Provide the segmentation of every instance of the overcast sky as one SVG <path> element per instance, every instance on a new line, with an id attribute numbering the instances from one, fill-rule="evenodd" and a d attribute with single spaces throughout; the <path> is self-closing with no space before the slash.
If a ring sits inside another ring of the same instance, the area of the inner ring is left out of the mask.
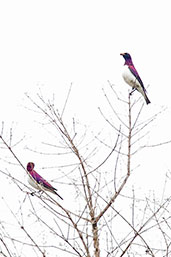
<path id="1" fill-rule="evenodd" d="M 108 80 L 117 87 L 117 91 L 125 89 L 126 95 L 129 86 L 124 82 L 121 75 L 124 61 L 120 53 L 129 52 L 132 56 L 135 65 L 146 87 L 148 86 L 148 96 L 151 101 L 150 105 L 146 106 L 147 110 L 153 114 L 163 106 L 168 108 L 164 126 L 165 133 L 157 133 L 157 137 L 164 135 L 170 134 L 170 93 L 171 89 L 170 80 L 170 60 L 171 54 L 170 47 L 171 43 L 170 30 L 171 19 L 170 12 L 170 1 L 152 1 L 122 1 L 82 1 L 78 0 L 66 1 L 47 1 L 41 0 L 17 1 L 0 1 L 0 83 L 1 87 L 0 102 L 0 108 L 1 120 L 11 122 L 20 122 L 18 129 L 27 133 L 27 128 L 24 128 L 24 124 L 30 126 L 32 119 L 27 111 L 22 107 L 25 103 L 25 91 L 33 97 L 40 88 L 48 98 L 54 93 L 56 97 L 56 101 L 59 108 L 63 105 L 69 88 L 72 82 L 72 89 L 70 111 L 71 116 L 75 115 L 84 123 L 92 123 L 96 121 L 97 107 L 101 105 L 103 97 L 102 88 L 108 85 Z M 160 127 L 164 123 L 161 118 Z M 139 92 L 134 92 L 136 97 Z"/>
<path id="2" fill-rule="evenodd" d="M 158 105 L 163 105 L 170 106 L 170 87 L 169 83 L 170 75 L 170 58 L 171 54 L 170 49 L 171 42 L 170 31 L 170 1 L 122 1 L 79 1 L 75 0 L 71 1 L 46 1 L 42 0 L 38 1 L 20 1 L 0 1 L 0 31 L 1 35 L 0 46 L 0 75 L 1 93 L 0 97 L 1 117 L 4 120 L 8 117 L 18 118 L 16 111 L 25 92 L 34 93 L 38 91 L 38 87 L 43 85 L 50 93 L 54 92 L 57 96 L 65 94 L 71 82 L 73 85 L 73 94 L 77 96 L 80 104 L 80 108 L 84 107 L 89 97 L 89 103 L 95 106 L 99 104 L 95 96 L 98 95 L 101 89 L 108 80 L 121 87 L 126 86 L 123 81 L 121 75 L 123 59 L 119 54 L 126 51 L 130 53 L 143 81 L 145 85 L 149 85 L 148 94 L 153 106 Z"/>
<path id="3" fill-rule="evenodd" d="M 40 88 L 48 98 L 54 93 L 56 96 L 57 106 L 62 107 L 71 83 L 72 87 L 70 111 L 71 118 L 75 115 L 84 123 L 92 124 L 96 122 L 97 108 L 101 105 L 103 97 L 102 88 L 108 86 L 108 80 L 115 85 L 118 91 L 123 90 L 127 94 L 129 86 L 124 82 L 121 75 L 124 61 L 120 53 L 129 52 L 145 86 L 147 90 L 151 104 L 145 107 L 149 113 L 154 114 L 164 106 L 168 109 L 160 118 L 155 126 L 153 139 L 156 143 L 169 139 L 171 125 L 170 116 L 171 100 L 171 84 L 170 79 L 171 67 L 170 63 L 171 55 L 171 43 L 170 28 L 171 24 L 170 1 L 162 0 L 145 0 L 141 1 L 133 0 L 88 0 L 84 1 L 80 0 L 47 0 L 26 0 L 4 1 L 0 0 L 0 84 L 1 88 L 0 99 L 0 120 L 8 124 L 17 123 L 16 133 L 30 133 L 31 123 L 27 132 L 28 121 L 32 121 L 31 116 L 23 107 L 25 103 L 25 92 L 34 97 Z M 154 176 L 156 167 L 159 172 L 159 181 L 170 167 L 169 156 L 166 155 L 166 148 L 169 153 L 169 146 L 156 153 L 150 157 L 151 171 Z M 151 187 L 149 169 L 144 179 Z M 153 181 L 157 188 L 159 183 Z M 138 161 L 143 162 L 142 156 Z M 163 161 L 160 165 L 159 158 Z M 135 98 L 139 92 L 135 92 Z M 143 174 L 139 175 L 142 179 Z"/>

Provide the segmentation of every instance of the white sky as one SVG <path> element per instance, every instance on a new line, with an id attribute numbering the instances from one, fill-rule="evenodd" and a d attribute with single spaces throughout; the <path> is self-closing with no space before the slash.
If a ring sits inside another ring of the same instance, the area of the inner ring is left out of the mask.
<path id="1" fill-rule="evenodd" d="M 0 46 L 0 70 L 1 72 L 0 81 L 2 89 L 0 102 L 1 110 L 3 119 L 7 118 L 6 111 L 10 116 L 12 108 L 13 111 L 18 106 L 23 96 L 24 92 L 37 92 L 37 87 L 44 85 L 51 92 L 63 94 L 72 81 L 74 88 L 74 95 L 77 94 L 78 104 L 85 106 L 89 97 L 89 104 L 94 103 L 95 96 L 99 93 L 102 87 L 108 80 L 120 86 L 124 85 L 121 75 L 121 69 L 123 64 L 123 60 L 119 53 L 127 51 L 131 53 L 134 62 L 143 80 L 145 85 L 151 84 L 148 90 L 149 97 L 153 105 L 170 105 L 170 98 L 168 92 L 170 88 L 169 84 L 170 72 L 169 62 L 170 58 L 170 5 L 170 1 L 66 1 L 29 1 L 0 1 L 0 31 L 1 35 Z"/>
<path id="2" fill-rule="evenodd" d="M 32 119 L 31 115 L 22 107 L 25 103 L 25 92 L 34 97 L 40 87 L 47 97 L 55 94 L 60 109 L 63 104 L 71 83 L 73 84 L 70 98 L 72 103 L 70 112 L 71 118 L 75 115 L 84 123 L 92 124 L 96 123 L 97 107 L 101 105 L 103 97 L 102 88 L 108 85 L 108 80 L 115 85 L 118 90 L 124 90 L 126 95 L 128 87 L 123 80 L 121 74 L 124 61 L 120 53 L 128 52 L 132 55 L 133 61 L 145 85 L 150 85 L 147 91 L 151 104 L 145 107 L 149 113 L 153 114 L 163 106 L 168 108 L 165 114 L 158 119 L 152 138 L 156 143 L 170 139 L 170 110 L 171 106 L 170 97 L 171 88 L 170 77 L 171 68 L 170 64 L 171 54 L 170 48 L 171 44 L 170 27 L 171 22 L 170 7 L 170 0 L 145 0 L 141 1 L 133 0 L 121 0 L 117 1 L 107 0 L 64 0 L 60 1 L 54 0 L 4 1 L 0 0 L 0 83 L 1 87 L 0 102 L 0 120 L 5 122 L 9 125 L 17 121 L 16 133 L 30 133 L 31 125 L 27 125 Z M 151 154 L 150 159 L 152 176 L 150 177 L 149 171 L 143 175 L 139 173 L 140 178 L 152 185 L 149 181 L 158 169 L 158 180 L 153 181 L 157 189 L 158 183 L 170 166 L 169 157 L 165 154 L 171 150 L 169 146 Z M 138 161 L 143 162 L 142 155 Z M 24 157 L 26 163 L 28 158 Z"/>
<path id="3" fill-rule="evenodd" d="M 116 85 L 118 90 L 124 90 L 126 95 L 128 87 L 123 80 L 121 74 L 124 61 L 120 53 L 126 51 L 131 54 L 135 65 L 145 85 L 149 85 L 148 94 L 152 104 L 145 107 L 153 114 L 163 106 L 169 107 L 168 114 L 165 118 L 166 124 L 159 123 L 159 131 L 164 126 L 164 133 L 156 131 L 157 136 L 164 134 L 166 141 L 170 133 L 170 124 L 168 120 L 170 116 L 170 60 L 171 54 L 170 47 L 171 43 L 170 30 L 171 19 L 170 12 L 170 1 L 77 1 L 57 1 L 32 0 L 28 1 L 0 1 L 0 8 L 0 83 L 1 87 L 0 106 L 1 120 L 11 123 L 19 120 L 20 124 L 17 129 L 27 133 L 27 125 L 32 127 L 33 117 L 21 106 L 25 105 L 25 92 L 34 97 L 40 87 L 46 96 L 50 96 L 54 93 L 56 97 L 57 105 L 60 109 L 65 100 L 70 84 L 72 83 L 70 114 L 72 118 L 75 114 L 84 124 L 96 122 L 97 108 L 105 100 L 101 88 L 108 85 L 107 80 Z"/>

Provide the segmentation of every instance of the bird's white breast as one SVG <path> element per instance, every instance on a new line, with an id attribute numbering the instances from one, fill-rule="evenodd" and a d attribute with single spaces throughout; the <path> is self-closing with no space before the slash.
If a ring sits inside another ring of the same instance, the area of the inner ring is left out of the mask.
<path id="1" fill-rule="evenodd" d="M 30 174 L 28 177 L 28 182 L 32 187 L 36 189 L 40 189 L 36 182 L 34 180 L 31 176 Z"/>
<path id="2" fill-rule="evenodd" d="M 123 73 L 122 74 L 123 78 L 127 84 L 131 86 L 133 88 L 141 88 L 141 85 L 140 84 L 133 74 L 132 74 L 127 65 L 124 65 L 123 69 Z"/>

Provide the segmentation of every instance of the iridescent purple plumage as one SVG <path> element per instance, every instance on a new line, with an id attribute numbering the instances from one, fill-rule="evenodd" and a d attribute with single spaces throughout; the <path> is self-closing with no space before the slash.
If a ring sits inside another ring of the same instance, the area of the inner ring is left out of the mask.
<path id="1" fill-rule="evenodd" d="M 124 57 L 125 61 L 125 65 L 129 68 L 128 69 L 127 71 L 123 73 L 123 77 L 126 83 L 130 85 L 133 89 L 134 91 L 135 89 L 137 90 L 143 95 L 145 99 L 147 104 L 151 103 L 146 94 L 146 90 L 142 81 L 136 69 L 135 68 L 131 58 L 130 54 L 126 53 L 122 53 L 124 54 L 120 54 Z M 130 71 L 130 75 L 129 73 Z"/>
<path id="2" fill-rule="evenodd" d="M 56 191 L 57 189 L 55 188 L 42 177 L 34 170 L 34 165 L 35 167 L 34 163 L 30 162 L 27 165 L 27 171 L 28 171 L 30 176 L 29 177 L 28 181 L 31 185 L 32 186 L 37 189 L 41 190 L 43 189 L 53 193 L 57 195 L 63 200 L 63 199 Z"/>

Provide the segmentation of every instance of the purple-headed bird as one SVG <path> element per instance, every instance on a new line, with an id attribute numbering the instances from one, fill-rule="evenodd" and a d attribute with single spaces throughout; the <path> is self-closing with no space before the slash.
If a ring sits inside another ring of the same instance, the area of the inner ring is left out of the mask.
<path id="1" fill-rule="evenodd" d="M 63 199 L 56 191 L 57 189 L 55 188 L 42 177 L 34 170 L 34 165 L 35 167 L 34 163 L 30 162 L 27 165 L 27 170 L 29 174 L 28 181 L 31 186 L 39 190 L 44 191 L 42 190 L 48 191 L 55 194 L 63 200 Z"/>
<path id="2" fill-rule="evenodd" d="M 132 91 L 131 93 L 136 90 L 140 92 L 143 96 L 147 104 L 151 103 L 146 94 L 146 90 L 142 81 L 138 73 L 133 64 L 132 59 L 129 53 L 122 53 L 119 55 L 122 55 L 124 57 L 125 61 L 125 68 L 123 74 L 123 78 L 127 84 L 131 86 L 133 90 Z"/>

